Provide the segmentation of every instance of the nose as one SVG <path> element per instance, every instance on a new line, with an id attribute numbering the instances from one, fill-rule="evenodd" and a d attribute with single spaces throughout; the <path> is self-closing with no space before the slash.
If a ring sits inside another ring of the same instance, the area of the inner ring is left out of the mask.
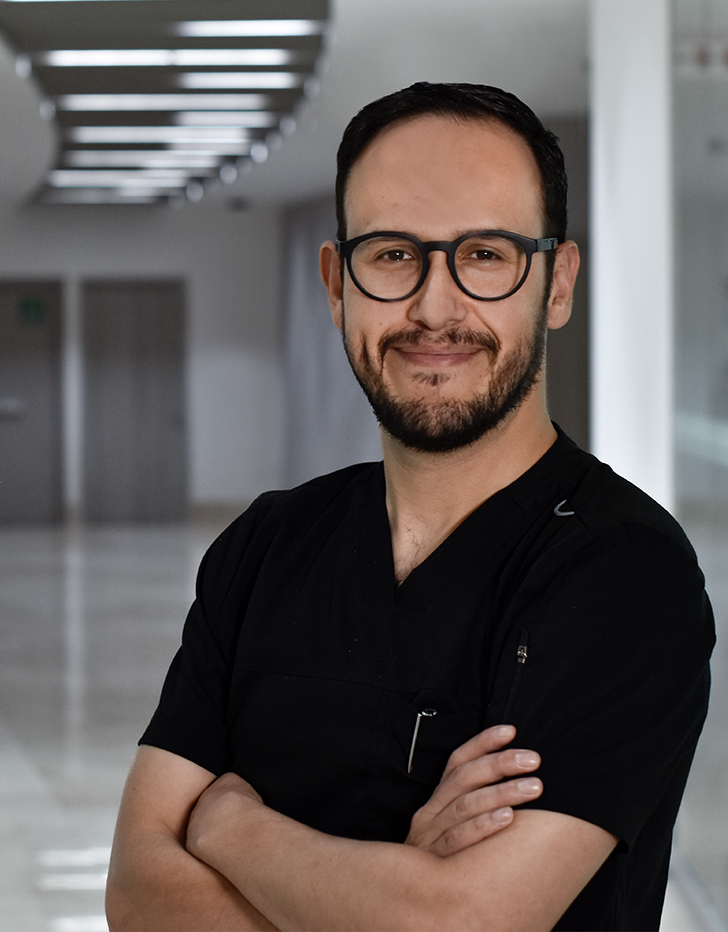
<path id="1" fill-rule="evenodd" d="M 412 298 L 408 312 L 409 319 L 432 331 L 442 330 L 462 321 L 468 314 L 468 298 L 461 290 L 453 278 L 448 267 L 446 254 L 439 250 L 433 250 L 429 256 L 430 265 L 425 281 Z"/>

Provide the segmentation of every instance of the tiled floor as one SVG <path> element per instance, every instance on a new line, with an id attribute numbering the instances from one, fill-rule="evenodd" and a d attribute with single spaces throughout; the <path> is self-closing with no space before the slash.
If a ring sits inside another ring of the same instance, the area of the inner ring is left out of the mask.
<path id="1" fill-rule="evenodd" d="M 163 674 L 179 640 L 181 625 L 192 594 L 195 568 L 217 526 L 191 526 L 0 530 L 0 820 L 0 932 L 98 932 L 107 928 L 103 917 L 103 887 L 118 799 L 137 739 L 155 705 Z M 725 932 L 716 913 L 694 907 L 696 887 L 689 869 L 678 870 L 662 927 L 670 932 Z M 686 830 L 690 851 L 709 863 L 718 850 L 723 860 L 712 870 L 724 878 L 728 847 L 722 837 L 724 820 L 712 818 L 702 801 L 706 783 L 699 777 Z M 728 757 L 727 742 L 715 723 L 712 737 L 721 739 L 720 749 L 711 744 L 705 767 L 709 773 Z"/>
<path id="2" fill-rule="evenodd" d="M 4 932 L 86 932 L 107 928 L 103 919 L 103 888 L 116 808 L 140 730 L 153 710 L 163 674 L 179 641 L 180 627 L 192 595 L 195 567 L 213 530 L 199 535 L 190 527 L 4 531 L 0 532 L 0 797 L 3 830 L 0 841 L 0 929 Z"/>

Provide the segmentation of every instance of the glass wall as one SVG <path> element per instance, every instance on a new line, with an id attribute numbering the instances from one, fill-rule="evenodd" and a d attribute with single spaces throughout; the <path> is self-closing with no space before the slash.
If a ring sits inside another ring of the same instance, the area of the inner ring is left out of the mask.
<path id="1" fill-rule="evenodd" d="M 713 666 L 714 683 L 711 710 L 690 780 L 677 831 L 678 850 L 686 859 L 687 873 L 694 878 L 696 888 L 703 886 L 715 908 L 707 928 L 728 928 L 728 666 L 728 422 L 728 0 L 673 0 L 675 57 L 674 104 L 676 203 L 676 474 L 679 517 L 697 549 L 714 606 L 719 638 Z"/>

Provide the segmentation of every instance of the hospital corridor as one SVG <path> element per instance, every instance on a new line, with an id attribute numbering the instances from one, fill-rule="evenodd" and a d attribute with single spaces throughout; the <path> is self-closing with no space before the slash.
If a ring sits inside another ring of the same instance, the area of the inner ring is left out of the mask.
<path id="1" fill-rule="evenodd" d="M 319 275 L 319 245 L 337 237 L 334 182 L 338 141 L 349 118 L 369 101 L 418 81 L 479 83 L 507 88 L 526 101 L 561 142 L 569 178 L 568 238 L 578 243 L 582 261 L 569 325 L 548 335 L 546 383 L 550 416 L 574 441 L 649 493 L 681 522 L 698 555 L 717 623 L 710 708 L 676 826 L 662 932 L 728 932 L 728 0 L 298 0 L 0 0 L 0 932 L 108 932 L 103 899 L 114 827 L 125 778 L 180 641 L 201 558 L 227 525 L 266 490 L 290 488 L 353 463 L 382 459 L 379 428 L 347 362 Z"/>

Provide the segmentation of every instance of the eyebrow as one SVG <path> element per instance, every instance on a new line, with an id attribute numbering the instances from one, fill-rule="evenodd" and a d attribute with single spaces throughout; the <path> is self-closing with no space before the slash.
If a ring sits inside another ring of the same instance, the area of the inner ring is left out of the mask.
<path id="1" fill-rule="evenodd" d="M 356 235 L 367 235 L 381 233 L 388 233 L 399 234 L 414 237 L 422 242 L 452 242 L 467 235 L 485 232 L 508 232 L 536 239 L 540 237 L 532 237 L 528 234 L 522 233 L 517 230 L 509 230 L 499 227 L 479 226 L 481 227 L 460 228 L 448 239 L 425 240 L 420 236 L 408 230 L 399 229 L 381 230 L 376 228 Z M 355 238 L 353 237 L 347 236 L 347 238 Z"/>

